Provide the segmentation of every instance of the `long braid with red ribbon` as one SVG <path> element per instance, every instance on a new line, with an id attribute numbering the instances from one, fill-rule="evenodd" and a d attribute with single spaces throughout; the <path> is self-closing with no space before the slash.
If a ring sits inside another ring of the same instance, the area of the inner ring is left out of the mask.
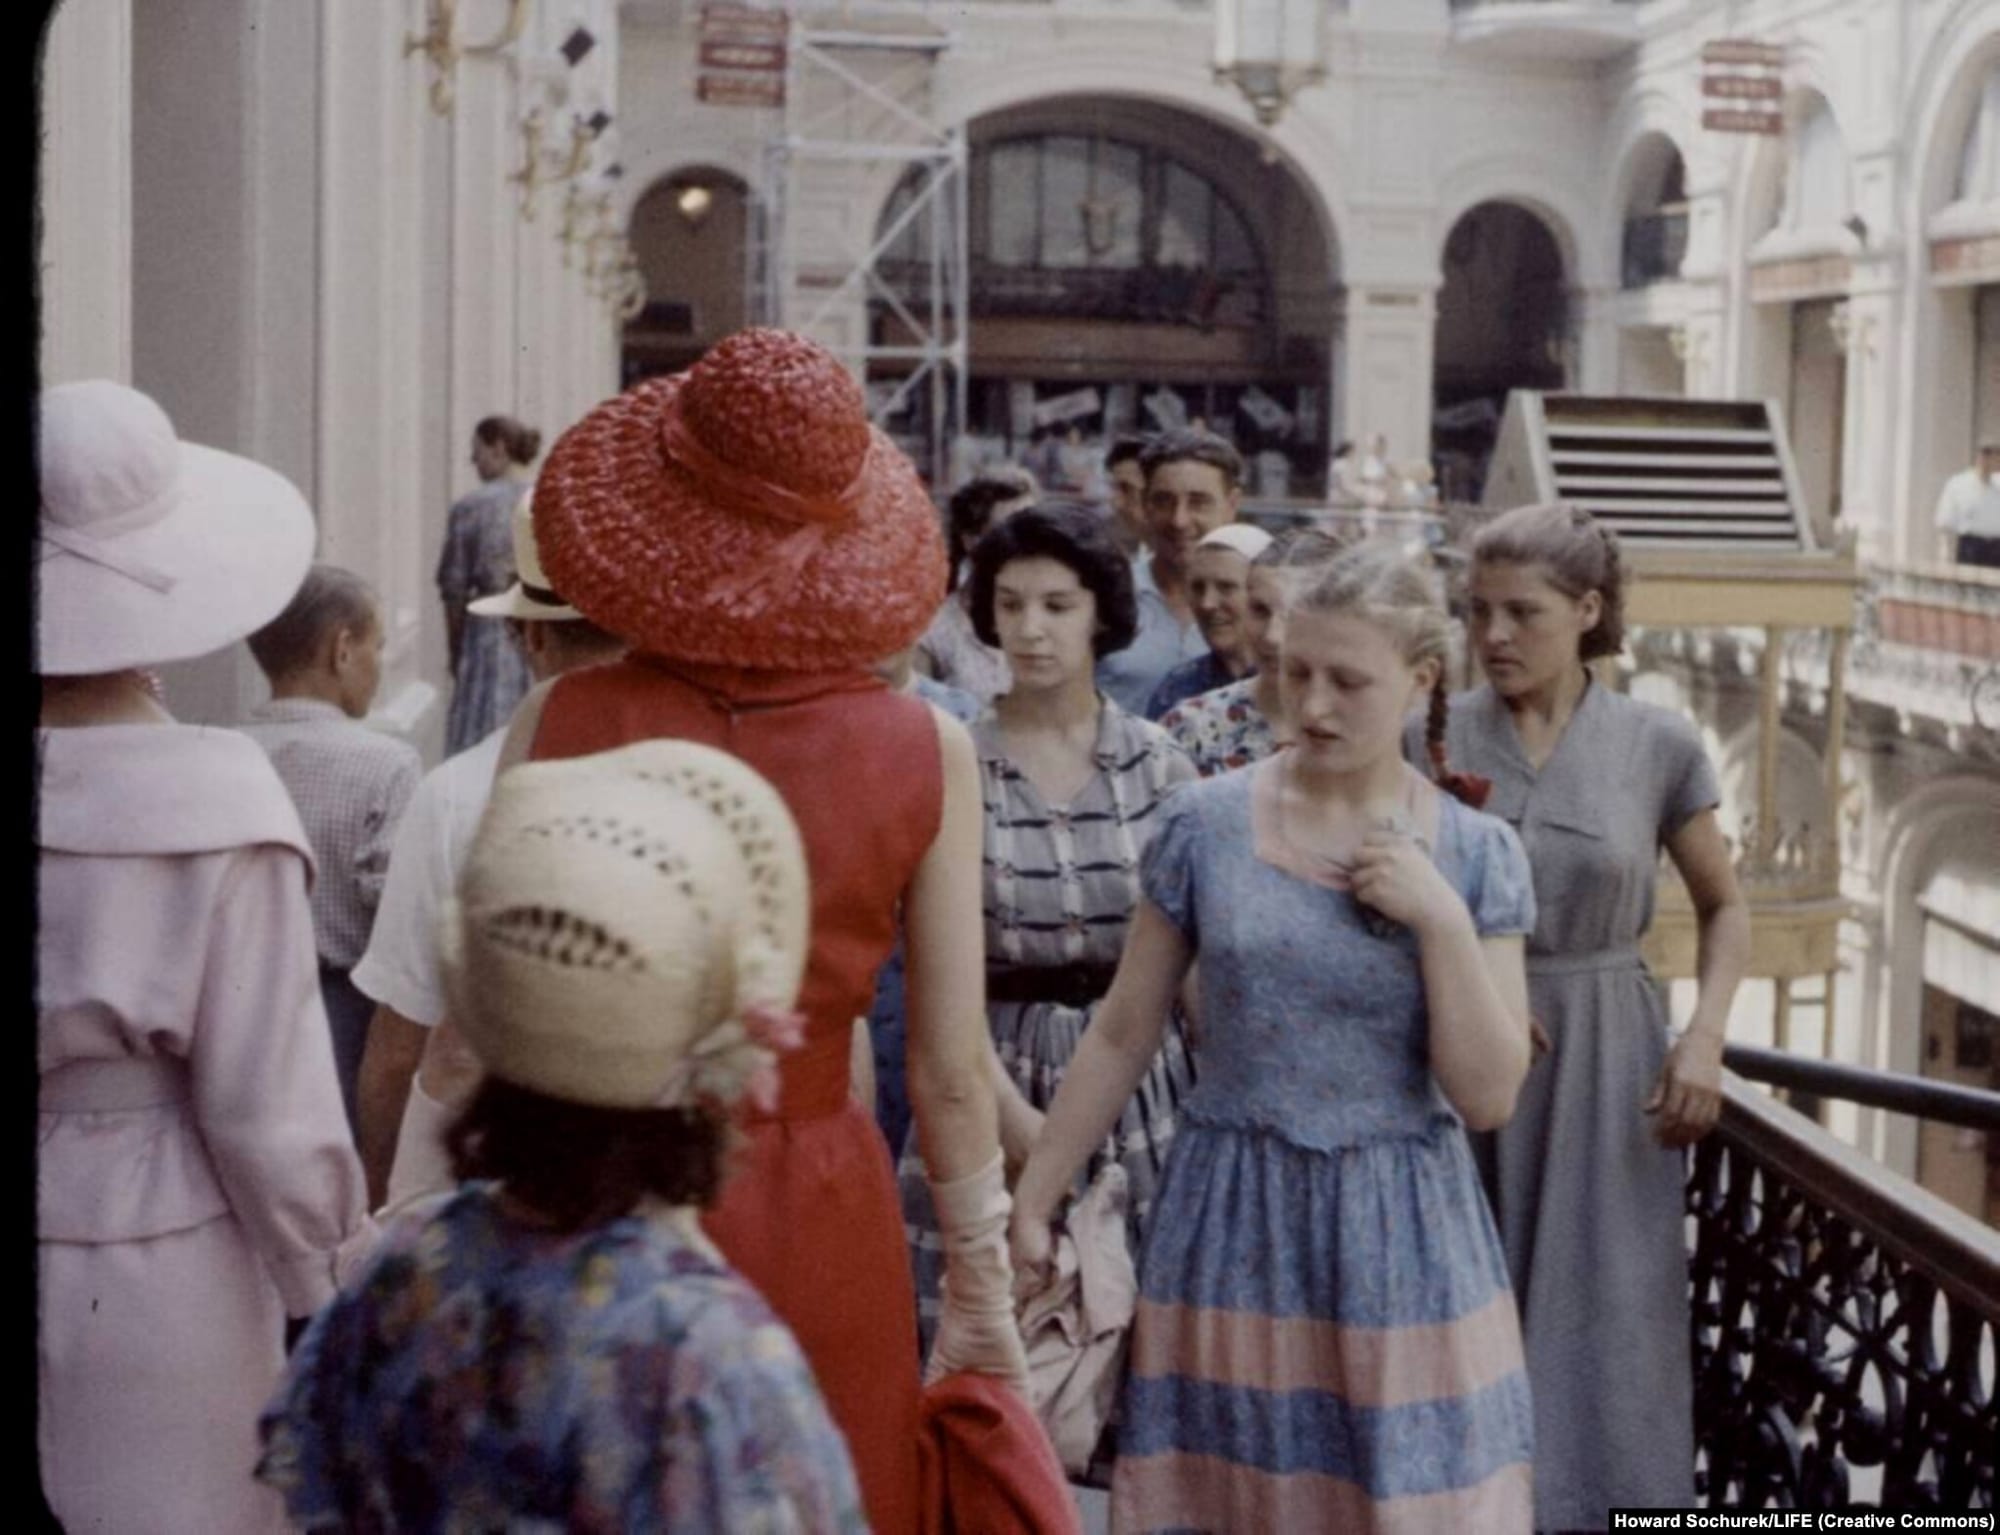
<path id="1" fill-rule="evenodd" d="M 1491 780 L 1482 776 L 1449 769 L 1445 741 L 1449 707 L 1447 686 L 1441 673 L 1432 688 L 1428 708 L 1425 739 L 1426 751 L 1434 783 L 1474 809 L 1483 808 L 1493 788 Z"/>

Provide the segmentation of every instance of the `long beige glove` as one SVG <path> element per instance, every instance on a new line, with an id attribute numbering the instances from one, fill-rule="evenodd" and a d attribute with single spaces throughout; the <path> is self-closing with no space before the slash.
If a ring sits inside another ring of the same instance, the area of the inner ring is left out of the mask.
<path id="1" fill-rule="evenodd" d="M 1000 1377 L 1025 1398 L 1027 1390 L 1026 1360 L 1014 1312 L 1007 1229 L 1011 1203 L 1004 1180 L 1003 1159 L 997 1154 L 981 1171 L 950 1182 L 932 1182 L 930 1191 L 939 1226 L 946 1267 L 942 1288 L 942 1316 L 924 1376 L 925 1385 L 955 1371 L 966 1370 Z"/>

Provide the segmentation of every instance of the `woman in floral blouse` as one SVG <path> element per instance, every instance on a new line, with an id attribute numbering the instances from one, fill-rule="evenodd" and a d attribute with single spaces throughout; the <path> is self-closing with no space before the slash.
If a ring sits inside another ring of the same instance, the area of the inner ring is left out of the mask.
<path id="1" fill-rule="evenodd" d="M 292 1524 L 306 1530 L 866 1531 L 850 1457 L 794 1338 L 701 1232 L 698 1213 L 722 1185 L 732 1104 L 775 1094 L 775 1049 L 796 1043 L 807 921 L 804 856 L 796 828 L 773 788 L 734 758 L 695 743 L 650 741 L 598 756 L 518 766 L 499 781 L 446 923 L 442 956 L 453 1013 L 488 1072 L 447 1142 L 464 1187 L 410 1208 L 347 1289 L 310 1325 L 261 1424 L 266 1449 L 256 1475 L 282 1492 Z"/>
<path id="2" fill-rule="evenodd" d="M 1159 723 L 1190 757 L 1200 775 L 1207 778 L 1270 757 L 1284 742 L 1279 733 L 1278 656 L 1283 634 L 1285 606 L 1303 574 L 1330 561 L 1345 545 L 1330 535 L 1310 527 L 1298 527 L 1281 534 L 1251 562 L 1244 622 L 1256 668 L 1250 676 L 1188 699 L 1168 711 Z"/>

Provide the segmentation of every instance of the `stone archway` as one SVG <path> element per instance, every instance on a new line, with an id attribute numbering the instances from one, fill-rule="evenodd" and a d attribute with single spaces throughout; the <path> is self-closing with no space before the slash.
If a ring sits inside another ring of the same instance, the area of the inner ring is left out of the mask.
<path id="1" fill-rule="evenodd" d="M 1897 805 L 1885 827 L 1880 881 L 1881 937 L 1876 973 L 1877 989 L 1867 1020 L 1872 1038 L 1864 1042 L 1870 1063 L 1882 1069 L 1915 1075 L 1923 1073 L 1924 943 L 1925 915 L 1919 903 L 1919 895 L 1949 856 L 1960 847 L 1990 845 L 1993 825 L 2000 824 L 2000 782 L 1968 774 L 1930 784 Z M 1908 1176 L 1916 1174 L 1917 1142 L 1916 1124 L 1901 1116 L 1882 1116 L 1877 1153 L 1885 1163 Z"/>
<path id="2" fill-rule="evenodd" d="M 1514 389 L 1555 390 L 1567 383 L 1573 365 L 1572 263 L 1566 256 L 1562 233 L 1542 214 L 1513 199 L 1497 198 L 1474 203 L 1451 224 L 1444 242 L 1433 356 L 1433 450 L 1446 500 L 1477 500 L 1508 391 Z"/>
<path id="3" fill-rule="evenodd" d="M 653 179 L 632 205 L 627 218 L 628 237 L 639 258 L 646 287 L 646 306 L 625 325 L 621 380 L 626 387 L 646 376 L 685 369 L 716 341 L 746 324 L 746 248 L 749 235 L 749 190 L 741 178 L 718 166 L 700 164 L 680 166 Z"/>
<path id="4" fill-rule="evenodd" d="M 1215 117 L 1145 95 L 1037 96 L 979 115 L 968 122 L 969 381 L 966 437 L 954 475 L 993 458 L 1029 459 L 1044 480 L 1072 493 L 1091 493 L 1102 449 L 1115 435 L 1197 418 L 1232 439 L 1245 454 L 1252 492 L 1273 498 L 1318 495 L 1332 449 L 1330 393 L 1339 310 L 1339 252 L 1320 197 L 1290 160 L 1233 126 L 1219 134 Z M 878 272 L 913 311 L 933 279 L 930 226 L 915 214 L 926 183 L 912 171 L 887 192 L 875 229 L 896 238 L 877 260 Z M 884 300 L 869 318 L 875 343 L 894 343 L 907 325 Z"/>

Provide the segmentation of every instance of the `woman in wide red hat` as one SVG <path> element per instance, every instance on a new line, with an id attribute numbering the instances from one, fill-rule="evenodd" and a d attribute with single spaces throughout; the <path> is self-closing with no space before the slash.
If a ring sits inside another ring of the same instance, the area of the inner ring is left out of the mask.
<path id="1" fill-rule="evenodd" d="M 719 343 L 689 373 L 646 382 L 601 405 L 556 442 L 533 501 L 537 540 L 550 580 L 589 619 L 632 644 L 630 659 L 559 678 L 525 705 L 509 745 L 539 758 L 583 755 L 652 736 L 693 739 L 733 752 L 778 787 L 803 833 L 812 885 L 812 941 L 799 1008 L 807 1017 L 805 1046 L 785 1060 L 776 1110 L 748 1116 L 746 1164 L 706 1223 L 711 1236 L 797 1335 L 852 1451 L 872 1528 L 885 1535 L 919 1528 L 918 1365 L 914 1303 L 890 1161 L 878 1131 L 847 1086 L 852 1020 L 865 1014 L 901 908 L 908 932 L 910 1092 L 945 1225 L 947 1310 L 927 1375 L 970 1369 L 1018 1381 L 1024 1377 L 1004 1236 L 1007 1213 L 983 1014 L 980 909 L 981 804 L 976 759 L 964 727 L 875 678 L 870 663 L 913 644 L 945 593 L 946 557 L 933 508 L 911 463 L 867 418 L 861 390 L 831 353 L 792 333 L 750 329 Z"/>

